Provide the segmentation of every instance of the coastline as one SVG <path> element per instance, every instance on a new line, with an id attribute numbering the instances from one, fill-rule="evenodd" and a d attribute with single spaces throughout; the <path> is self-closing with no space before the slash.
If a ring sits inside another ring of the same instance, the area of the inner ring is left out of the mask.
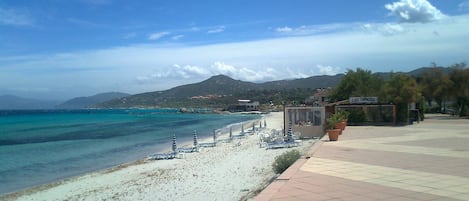
<path id="1" fill-rule="evenodd" d="M 239 200 L 256 192 L 266 185 L 275 175 L 272 170 L 271 165 L 276 155 L 292 149 L 285 149 L 267 150 L 259 148 L 257 134 L 240 140 L 240 145 L 236 146 L 234 142 L 228 143 L 220 143 L 218 147 L 202 149 L 199 153 L 185 154 L 183 159 L 178 159 L 159 161 L 151 161 L 139 160 L 107 169 L 38 186 L 1 196 L 0 200 L 35 200 L 39 199 L 50 200 L 97 200 L 102 199 L 127 200 L 207 200 L 207 194 L 214 200 Z M 282 129 L 282 113 L 273 113 L 265 116 L 268 129 Z M 305 141 L 302 146 L 297 148 L 303 151 L 312 145 L 314 141 Z M 249 129 L 253 121 L 258 124 L 259 119 L 245 122 L 245 128 Z M 200 142 L 210 142 L 213 138 L 205 137 Z M 218 138 L 223 139 L 227 138 L 228 133 L 223 133 Z M 234 134 L 240 130 L 233 130 Z M 188 142 L 181 141 L 181 145 Z"/>

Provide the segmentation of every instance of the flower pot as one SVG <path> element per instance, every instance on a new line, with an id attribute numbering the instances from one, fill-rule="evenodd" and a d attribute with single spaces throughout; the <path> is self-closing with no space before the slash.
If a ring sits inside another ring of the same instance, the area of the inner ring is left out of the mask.
<path id="1" fill-rule="evenodd" d="M 327 130 L 327 131 L 329 138 L 330 141 L 337 141 L 340 133 L 342 131 L 339 129 L 330 129 L 332 130 Z"/>
<path id="2" fill-rule="evenodd" d="M 338 123 L 336 124 L 335 124 L 334 128 L 336 129 L 340 129 L 340 134 L 342 134 L 342 132 L 345 128 L 346 124 L 346 122 L 342 121 Z"/>

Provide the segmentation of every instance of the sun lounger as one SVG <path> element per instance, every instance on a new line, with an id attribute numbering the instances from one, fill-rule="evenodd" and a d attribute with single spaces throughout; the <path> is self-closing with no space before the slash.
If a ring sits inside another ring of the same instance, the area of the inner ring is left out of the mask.
<path id="1" fill-rule="evenodd" d="M 228 138 L 226 139 L 219 139 L 218 138 L 217 143 L 230 143 L 232 140 L 232 138 Z"/>
<path id="2" fill-rule="evenodd" d="M 198 152 L 198 147 L 182 147 L 184 148 L 179 148 L 176 150 L 180 153 L 187 153 Z"/>
<path id="3" fill-rule="evenodd" d="M 266 145 L 266 149 L 270 149 L 285 148 L 289 148 L 298 146 L 299 144 L 295 142 L 278 142 L 274 143 L 269 143 Z"/>
<path id="4" fill-rule="evenodd" d="M 148 160 L 164 160 L 173 159 L 178 157 L 178 154 L 174 152 L 170 152 L 172 153 L 160 153 L 152 154 L 147 157 Z"/>
<path id="5" fill-rule="evenodd" d="M 233 140 L 234 139 L 238 139 L 243 138 L 248 136 L 244 134 L 240 134 L 238 135 L 232 135 Z"/>
<path id="6" fill-rule="evenodd" d="M 212 142 L 210 143 L 199 143 L 199 147 L 216 147 L 216 143 Z"/>

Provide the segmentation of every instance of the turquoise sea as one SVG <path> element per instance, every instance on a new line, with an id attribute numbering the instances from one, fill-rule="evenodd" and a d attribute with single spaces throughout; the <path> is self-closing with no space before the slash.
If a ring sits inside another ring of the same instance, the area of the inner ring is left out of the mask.
<path id="1" fill-rule="evenodd" d="M 21 111 L 0 111 L 0 194 L 7 193 L 77 175 L 107 168 L 141 159 L 152 153 L 168 150 L 171 146 L 172 135 L 176 134 L 179 142 L 191 142 L 193 130 L 197 130 L 199 138 L 210 137 L 214 129 L 228 129 L 227 125 L 239 126 L 239 123 L 260 117 L 253 115 L 188 114 L 180 113 L 174 109 L 133 109 L 129 110 L 47 110 Z"/>

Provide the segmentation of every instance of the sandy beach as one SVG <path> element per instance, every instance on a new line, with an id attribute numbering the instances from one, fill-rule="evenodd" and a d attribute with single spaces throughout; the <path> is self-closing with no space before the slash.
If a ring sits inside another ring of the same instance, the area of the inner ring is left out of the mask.
<path id="1" fill-rule="evenodd" d="M 250 197 L 263 188 L 275 175 L 271 166 L 276 156 L 293 149 L 297 149 L 303 152 L 313 144 L 315 140 L 305 140 L 301 146 L 295 148 L 267 150 L 259 147 L 259 139 L 257 135 L 251 135 L 245 138 L 228 143 L 219 143 L 215 148 L 203 148 L 199 153 L 188 153 L 181 159 L 150 161 L 142 160 L 109 169 L 48 184 L 0 197 L 0 200 L 221 200 L 225 201 L 234 200 L 242 200 Z M 272 113 L 265 116 L 268 130 L 275 129 L 282 129 L 283 118 L 281 113 Z M 221 139 L 227 138 L 229 134 L 225 133 L 218 137 Z M 200 140 L 202 142 L 211 142 L 212 138 Z M 248 128 L 253 123 L 248 123 L 244 128 Z"/>

